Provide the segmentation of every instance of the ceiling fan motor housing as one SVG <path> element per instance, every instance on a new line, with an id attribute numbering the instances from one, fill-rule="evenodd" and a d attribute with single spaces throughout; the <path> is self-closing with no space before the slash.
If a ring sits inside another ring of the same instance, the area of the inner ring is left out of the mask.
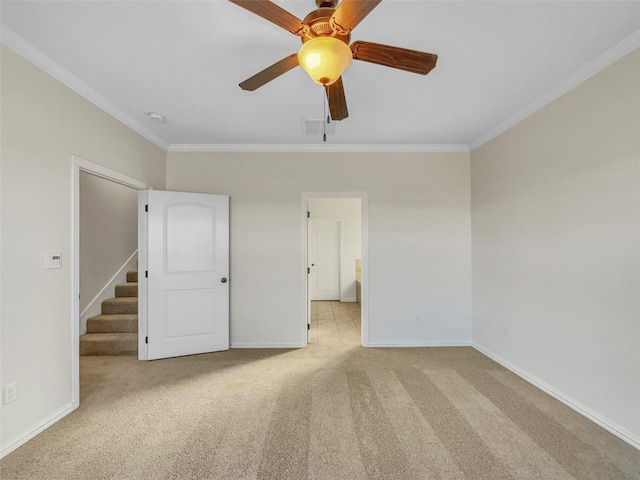
<path id="1" fill-rule="evenodd" d="M 338 0 L 316 0 L 316 4 L 318 8 L 328 7 L 330 8 L 334 8 L 334 10 L 337 6 Z"/>
<path id="2" fill-rule="evenodd" d="M 319 7 L 318 9 L 313 11 L 307 15 L 303 21 L 304 24 L 308 25 L 309 29 L 306 33 L 301 36 L 302 43 L 305 43 L 313 38 L 332 36 L 337 39 L 348 45 L 350 40 L 350 33 L 345 31 L 335 30 L 335 25 L 331 25 L 331 19 L 335 11 L 335 7 Z"/>

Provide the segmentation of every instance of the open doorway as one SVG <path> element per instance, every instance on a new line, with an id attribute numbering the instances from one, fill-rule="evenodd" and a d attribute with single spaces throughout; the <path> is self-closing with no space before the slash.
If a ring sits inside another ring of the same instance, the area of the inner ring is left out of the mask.
<path id="1" fill-rule="evenodd" d="M 307 333 L 307 343 L 323 345 L 367 345 L 367 316 L 366 273 L 367 241 L 367 198 L 365 192 L 345 193 L 330 192 L 326 193 L 309 193 L 303 195 L 303 206 L 305 210 L 305 234 L 304 257 L 307 273 L 305 280 L 305 318 Z"/>
<path id="2" fill-rule="evenodd" d="M 128 270 L 136 268 L 137 254 L 137 191 L 153 188 L 143 182 L 75 156 L 72 159 L 72 209 L 73 213 L 72 270 L 72 295 L 71 338 L 72 352 L 71 392 L 74 409 L 80 403 L 80 335 L 85 333 L 88 319 L 100 311 L 104 299 L 114 296 L 115 286 L 125 281 Z M 131 218 L 124 220 L 127 208 L 133 213 Z M 82 235 L 84 248 L 81 253 L 80 240 Z"/>

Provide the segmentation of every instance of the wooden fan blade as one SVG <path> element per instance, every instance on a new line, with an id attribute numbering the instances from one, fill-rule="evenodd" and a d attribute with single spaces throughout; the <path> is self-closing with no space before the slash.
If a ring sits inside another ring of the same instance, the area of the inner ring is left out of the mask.
<path id="1" fill-rule="evenodd" d="M 350 31 L 356 27 L 382 0 L 342 0 L 342 1 L 332 16 L 332 20 L 340 27 L 346 31 Z"/>
<path id="2" fill-rule="evenodd" d="M 301 35 L 304 27 L 302 21 L 287 11 L 268 0 L 228 0 L 231 2 L 283 28 L 296 35 Z"/>
<path id="3" fill-rule="evenodd" d="M 253 76 L 238 85 L 244 90 L 253 91 L 288 71 L 299 65 L 297 54 L 292 54 L 270 66 Z"/>
<path id="4" fill-rule="evenodd" d="M 348 113 L 345 94 L 341 76 L 337 81 L 330 85 L 325 87 L 326 95 L 328 100 L 331 117 L 332 120 L 339 121 L 348 117 Z"/>
<path id="5" fill-rule="evenodd" d="M 425 75 L 435 68 L 438 56 L 434 54 L 385 45 L 360 41 L 355 41 L 350 46 L 354 59 L 368 62 Z"/>

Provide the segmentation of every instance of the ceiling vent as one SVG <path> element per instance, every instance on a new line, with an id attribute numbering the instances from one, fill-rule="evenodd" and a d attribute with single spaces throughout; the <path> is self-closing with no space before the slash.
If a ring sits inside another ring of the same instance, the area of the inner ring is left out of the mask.
<path id="1" fill-rule="evenodd" d="M 325 132 L 327 135 L 331 135 L 335 134 L 336 122 L 327 123 L 321 119 L 303 119 L 302 122 L 303 134 L 306 136 L 317 136 L 321 137 Z M 323 129 L 323 123 L 324 125 L 324 132 Z"/>

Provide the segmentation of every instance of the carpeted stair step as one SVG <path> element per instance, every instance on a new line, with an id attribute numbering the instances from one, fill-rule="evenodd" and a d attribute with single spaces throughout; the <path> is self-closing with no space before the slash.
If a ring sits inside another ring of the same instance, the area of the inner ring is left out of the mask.
<path id="1" fill-rule="evenodd" d="M 137 314 L 104 314 L 92 317 L 87 320 L 87 333 L 136 333 L 138 330 L 138 318 Z"/>
<path id="2" fill-rule="evenodd" d="M 88 333 L 80 337 L 80 355 L 132 355 L 137 354 L 138 348 L 138 337 L 137 333 Z"/>
<path id="3" fill-rule="evenodd" d="M 136 355 L 138 350 L 138 297 L 137 271 L 128 271 L 127 276 L 127 283 L 115 286 L 115 298 L 107 299 L 102 302 L 102 314 L 87 319 L 87 334 L 80 336 L 80 355 Z"/>
<path id="4" fill-rule="evenodd" d="M 102 302 L 102 314 L 137 314 L 138 310 L 138 297 L 118 297 L 116 298 L 107 299 Z"/>
<path id="5" fill-rule="evenodd" d="M 130 282 L 128 283 L 116 285 L 115 289 L 115 293 L 116 297 L 138 297 L 138 283 Z"/>

